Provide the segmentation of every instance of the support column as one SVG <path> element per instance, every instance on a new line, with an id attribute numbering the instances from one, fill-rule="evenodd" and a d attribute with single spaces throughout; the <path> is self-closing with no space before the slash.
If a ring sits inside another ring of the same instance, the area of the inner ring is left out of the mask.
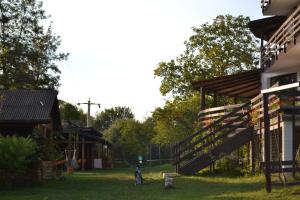
<path id="1" fill-rule="evenodd" d="M 282 133 L 282 160 L 285 161 L 292 161 L 293 159 L 293 123 L 290 121 L 285 121 L 283 122 Z M 286 167 L 285 165 L 284 167 Z"/>
<path id="2" fill-rule="evenodd" d="M 266 186 L 266 190 L 267 192 L 271 192 L 271 181 L 270 162 L 270 120 L 269 115 L 268 100 L 268 96 L 267 94 L 263 94 L 263 103 L 264 121 L 264 150 L 265 166 L 265 170 Z"/>
<path id="3" fill-rule="evenodd" d="M 255 172 L 255 138 L 253 137 L 250 143 L 250 161 L 251 171 L 253 175 Z"/>
<path id="4" fill-rule="evenodd" d="M 262 33 L 261 35 L 260 48 L 261 53 L 260 56 L 260 67 L 262 68 L 263 67 L 262 64 L 262 53 L 264 45 L 264 42 L 263 37 L 264 37 Z"/>
<path id="5" fill-rule="evenodd" d="M 202 87 L 200 89 L 200 102 L 201 100 L 200 104 L 201 102 L 200 109 L 201 110 L 205 110 L 206 105 L 205 102 L 205 89 L 206 88 Z"/>
<path id="6" fill-rule="evenodd" d="M 81 161 L 82 167 L 81 168 L 83 172 L 85 169 L 84 158 L 85 160 L 85 139 L 86 138 L 82 137 L 82 154 L 81 158 L 82 156 Z"/>

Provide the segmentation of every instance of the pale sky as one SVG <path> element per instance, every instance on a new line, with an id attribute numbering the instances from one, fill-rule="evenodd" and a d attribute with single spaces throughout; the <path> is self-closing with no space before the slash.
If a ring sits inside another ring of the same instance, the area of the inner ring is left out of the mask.
<path id="1" fill-rule="evenodd" d="M 62 40 L 61 50 L 70 53 L 68 61 L 59 63 L 61 71 L 61 86 L 59 90 L 59 98 L 71 103 L 86 102 L 90 96 L 92 102 L 101 103 L 101 108 L 93 107 L 92 113 L 99 112 L 107 108 L 118 106 L 127 106 L 132 109 L 137 119 L 142 120 L 147 116 L 157 107 L 163 106 L 166 98 L 159 93 L 160 79 L 154 77 L 153 71 L 157 66 L 159 62 L 168 61 L 174 58 L 184 50 L 183 42 L 192 35 L 191 27 L 200 25 L 211 20 L 220 14 L 244 15 L 254 19 L 262 18 L 260 0 L 136 0 L 44 0 L 44 10 L 53 17 L 53 32 L 61 36 Z M 83 106 L 84 112 L 88 108 Z"/>

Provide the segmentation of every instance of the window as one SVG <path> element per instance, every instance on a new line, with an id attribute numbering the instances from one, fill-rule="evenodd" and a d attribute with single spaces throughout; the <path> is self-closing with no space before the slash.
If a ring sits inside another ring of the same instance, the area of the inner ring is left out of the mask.
<path id="1" fill-rule="evenodd" d="M 297 82 L 297 73 L 291 73 L 293 74 L 288 74 L 275 77 L 272 77 L 270 80 L 270 86 L 271 86 L 277 83 L 278 81 L 279 85 L 279 86 L 293 83 Z"/>

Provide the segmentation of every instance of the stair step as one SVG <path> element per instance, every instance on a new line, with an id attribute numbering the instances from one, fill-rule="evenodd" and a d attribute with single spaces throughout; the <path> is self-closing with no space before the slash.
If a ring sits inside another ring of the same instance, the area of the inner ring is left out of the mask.
<path id="1" fill-rule="evenodd" d="M 194 174 L 203 169 L 211 164 L 216 160 L 220 158 L 226 154 L 228 154 L 245 144 L 251 140 L 253 132 L 253 128 L 250 127 L 246 129 L 242 128 L 241 128 L 239 133 L 234 134 L 226 140 L 221 144 L 217 146 L 209 153 L 203 154 L 199 156 L 194 158 L 183 166 L 180 167 L 179 172 L 179 173 L 188 175 L 190 174 Z"/>

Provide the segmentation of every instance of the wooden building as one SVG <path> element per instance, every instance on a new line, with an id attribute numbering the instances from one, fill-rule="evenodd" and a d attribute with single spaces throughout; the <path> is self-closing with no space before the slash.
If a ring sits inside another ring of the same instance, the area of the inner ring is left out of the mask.
<path id="1" fill-rule="evenodd" d="M 223 156 L 232 152 L 247 144 L 249 151 L 249 160 L 252 170 L 256 169 L 255 164 L 258 159 L 261 168 L 266 174 L 266 183 L 267 192 L 271 191 L 271 173 L 280 173 L 283 184 L 288 184 L 288 179 L 298 171 L 298 165 L 300 146 L 300 59 L 300 0 L 262 0 L 263 15 L 272 15 L 272 17 L 251 21 L 249 27 L 256 37 L 261 38 L 261 58 L 260 69 L 240 73 L 206 80 L 197 81 L 192 83 L 195 89 L 201 92 L 201 109 L 199 113 L 199 119 L 203 125 L 201 129 L 174 146 L 174 163 L 178 173 L 187 174 L 194 174 L 211 165 Z M 217 105 L 218 96 L 225 96 L 233 99 L 234 104 Z M 208 108 L 205 101 L 208 97 L 214 100 L 213 106 Z"/>
<path id="2" fill-rule="evenodd" d="M 10 135 L 12 134 L 25 136 L 31 134 L 34 128 L 40 128 L 46 136 L 50 131 L 61 131 L 61 126 L 59 110 L 57 96 L 57 91 L 48 89 L 42 89 L 40 90 L 0 90 L 0 134 L 5 135 Z"/>
<path id="3" fill-rule="evenodd" d="M 111 149 L 112 145 L 109 142 L 102 138 L 102 134 L 90 126 L 89 128 L 79 126 L 69 121 L 63 124 L 63 135 L 65 139 L 57 142 L 61 148 L 61 150 L 66 152 L 70 151 L 72 152 L 68 155 L 71 159 L 74 154 L 74 150 L 76 150 L 76 158 L 78 158 L 79 164 L 80 169 L 82 170 L 98 168 L 112 168 L 112 153 Z"/>

